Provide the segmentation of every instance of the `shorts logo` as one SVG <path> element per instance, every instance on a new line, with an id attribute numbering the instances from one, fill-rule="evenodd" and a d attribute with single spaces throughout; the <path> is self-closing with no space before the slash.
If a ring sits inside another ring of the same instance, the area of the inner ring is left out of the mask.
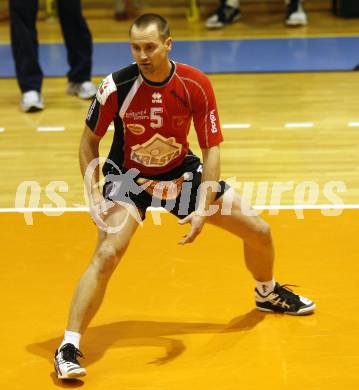
<path id="1" fill-rule="evenodd" d="M 154 92 L 152 95 L 152 103 L 154 103 L 161 104 L 162 102 L 162 95 L 158 92 Z"/>
<path id="2" fill-rule="evenodd" d="M 132 132 L 132 133 L 136 135 L 140 135 L 144 133 L 145 131 L 145 127 L 143 125 L 139 124 L 127 124 L 127 129 Z"/>
<path id="3" fill-rule="evenodd" d="M 175 137 L 166 138 L 161 135 L 156 133 L 152 138 L 141 145 L 139 144 L 131 147 L 131 160 L 136 162 L 147 167 L 162 167 L 168 165 L 171 161 L 180 156 L 182 149 L 182 145 L 176 142 Z"/>
<path id="4" fill-rule="evenodd" d="M 217 130 L 216 120 L 215 109 L 213 109 L 210 113 L 211 130 L 212 133 L 217 133 L 218 129 Z"/>

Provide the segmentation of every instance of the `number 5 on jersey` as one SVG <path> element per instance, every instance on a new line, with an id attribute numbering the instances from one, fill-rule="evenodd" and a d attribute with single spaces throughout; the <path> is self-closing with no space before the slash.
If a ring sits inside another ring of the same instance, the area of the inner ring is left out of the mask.
<path id="1" fill-rule="evenodd" d="M 163 113 L 163 107 L 151 107 L 150 112 L 150 117 L 151 121 L 150 125 L 153 129 L 162 127 L 163 125 L 163 118 L 161 114 Z"/>

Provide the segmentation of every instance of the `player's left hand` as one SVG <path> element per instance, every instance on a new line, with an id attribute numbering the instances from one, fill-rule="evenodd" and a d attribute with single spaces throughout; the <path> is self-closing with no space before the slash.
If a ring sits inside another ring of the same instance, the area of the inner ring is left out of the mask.
<path id="1" fill-rule="evenodd" d="M 178 242 L 178 244 L 183 245 L 187 243 L 192 243 L 195 239 L 200 233 L 202 229 L 205 222 L 206 217 L 200 215 L 195 212 L 193 212 L 186 217 L 178 221 L 179 224 L 183 225 L 189 223 L 191 224 L 191 230 L 185 235 L 184 235 L 183 239 Z"/>

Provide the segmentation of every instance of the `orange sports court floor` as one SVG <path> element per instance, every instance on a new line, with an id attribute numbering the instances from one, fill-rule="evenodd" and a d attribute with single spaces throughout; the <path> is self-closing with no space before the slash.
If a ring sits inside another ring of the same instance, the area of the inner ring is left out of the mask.
<path id="1" fill-rule="evenodd" d="M 143 227 L 138 229 L 125 256 L 111 280 L 104 303 L 82 340 L 81 346 L 88 375 L 81 381 L 65 383 L 55 379 L 52 363 L 53 354 L 62 339 L 70 300 L 76 282 L 89 261 L 96 242 L 96 230 L 87 213 L 69 212 L 56 217 L 34 212 L 32 225 L 26 225 L 23 214 L 11 212 L 17 187 L 25 180 L 38 181 L 42 192 L 51 181 L 67 182 L 69 187 L 66 204 L 74 207 L 82 202 L 83 189 L 78 164 L 78 144 L 89 103 L 65 95 L 66 78 L 45 78 L 43 90 L 47 107 L 44 112 L 29 116 L 19 111 L 19 92 L 15 79 L 0 79 L 0 176 L 1 180 L 0 207 L 9 209 L 0 213 L 2 253 L 0 268 L 2 306 L 0 326 L 1 356 L 0 390 L 50 390 L 63 387 L 97 390 L 357 390 L 359 386 L 359 266 L 357 250 L 359 209 L 346 209 L 337 217 L 324 216 L 319 210 L 304 210 L 304 219 L 298 219 L 293 210 L 281 210 L 278 215 L 262 214 L 272 227 L 276 248 L 276 278 L 281 283 L 300 285 L 294 290 L 314 300 L 317 305 L 316 313 L 305 318 L 261 313 L 254 306 L 253 282 L 244 265 L 241 241 L 225 232 L 207 225 L 193 244 L 181 247 L 177 243 L 189 226 L 179 226 L 172 215 L 162 214 L 163 225 L 155 225 L 149 215 Z M 233 74 L 210 76 L 216 94 L 223 124 L 252 123 L 251 129 L 224 130 L 225 141 L 222 149 L 222 177 L 236 176 L 243 181 L 263 182 L 312 180 L 322 188 L 329 181 L 345 181 L 348 190 L 341 194 L 344 204 L 358 207 L 359 191 L 358 101 L 359 80 L 357 71 L 313 73 Z M 310 24 L 300 29 L 285 29 L 282 23 L 284 2 L 278 1 L 276 14 L 267 3 L 263 12 L 250 14 L 244 7 L 244 21 L 217 32 L 207 32 L 202 23 L 192 24 L 186 22 L 184 16 L 170 16 L 176 39 L 204 39 L 276 37 L 358 36 L 357 19 L 339 19 L 330 14 L 328 0 L 325 12 L 310 11 Z M 108 18 L 91 18 L 89 22 L 96 41 L 126 40 L 129 21 L 119 23 L 112 20 L 112 8 Z M 40 42 L 60 42 L 61 38 L 59 25 L 39 21 Z M 0 25 L 0 43 L 9 43 L 9 24 L 3 21 Z M 283 123 L 314 122 L 313 128 L 285 128 Z M 64 126 L 65 131 L 46 133 L 37 130 L 42 126 Z M 102 155 L 106 155 L 112 135 L 108 134 Z M 282 204 L 290 205 L 296 202 L 287 194 Z M 320 204 L 329 203 L 321 195 Z M 193 133 L 190 144 L 196 148 Z"/>
<path id="2" fill-rule="evenodd" d="M 1 327 L 2 365 L 0 387 L 4 389 L 51 389 L 57 387 L 81 387 L 90 389 L 165 390 L 204 389 L 208 390 L 267 389 L 357 389 L 359 382 L 359 323 L 357 295 L 359 267 L 356 247 L 358 210 L 344 210 L 340 216 L 333 217 L 323 216 L 319 210 L 304 210 L 304 219 L 297 219 L 293 210 L 281 211 L 276 215 L 263 215 L 272 225 L 276 246 L 276 278 L 282 283 L 298 284 L 296 291 L 315 300 L 318 306 L 314 315 L 297 317 L 261 313 L 254 308 L 252 279 L 244 267 L 241 241 L 230 234 L 208 225 L 194 243 L 183 247 L 176 244 L 188 227 L 179 226 L 170 214 L 161 214 L 162 225 L 155 225 L 149 213 L 143 228 L 138 229 L 125 256 L 111 280 L 103 306 L 83 338 L 81 347 L 85 355 L 84 364 L 89 372 L 83 381 L 64 383 L 55 378 L 52 365 L 53 352 L 61 340 L 73 287 L 91 255 L 96 239 L 96 230 L 87 213 L 67 213 L 57 217 L 34 213 L 32 226 L 26 225 L 22 213 L 1 213 L 2 241 L 1 283 L 3 303 Z"/>

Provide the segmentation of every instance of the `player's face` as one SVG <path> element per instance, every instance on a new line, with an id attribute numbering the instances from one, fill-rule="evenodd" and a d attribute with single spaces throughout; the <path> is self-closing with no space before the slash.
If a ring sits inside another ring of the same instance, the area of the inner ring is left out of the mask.
<path id="1" fill-rule="evenodd" d="M 168 54 L 171 49 L 172 44 L 172 40 L 170 37 L 165 40 L 160 37 L 156 24 L 152 24 L 147 27 L 139 29 L 135 26 L 132 28 L 130 37 L 131 51 L 134 59 L 138 65 L 143 75 L 151 80 L 154 78 L 160 77 L 163 75 L 166 79 L 168 70 Z M 163 81 L 161 80 L 152 80 L 155 81 Z"/>

